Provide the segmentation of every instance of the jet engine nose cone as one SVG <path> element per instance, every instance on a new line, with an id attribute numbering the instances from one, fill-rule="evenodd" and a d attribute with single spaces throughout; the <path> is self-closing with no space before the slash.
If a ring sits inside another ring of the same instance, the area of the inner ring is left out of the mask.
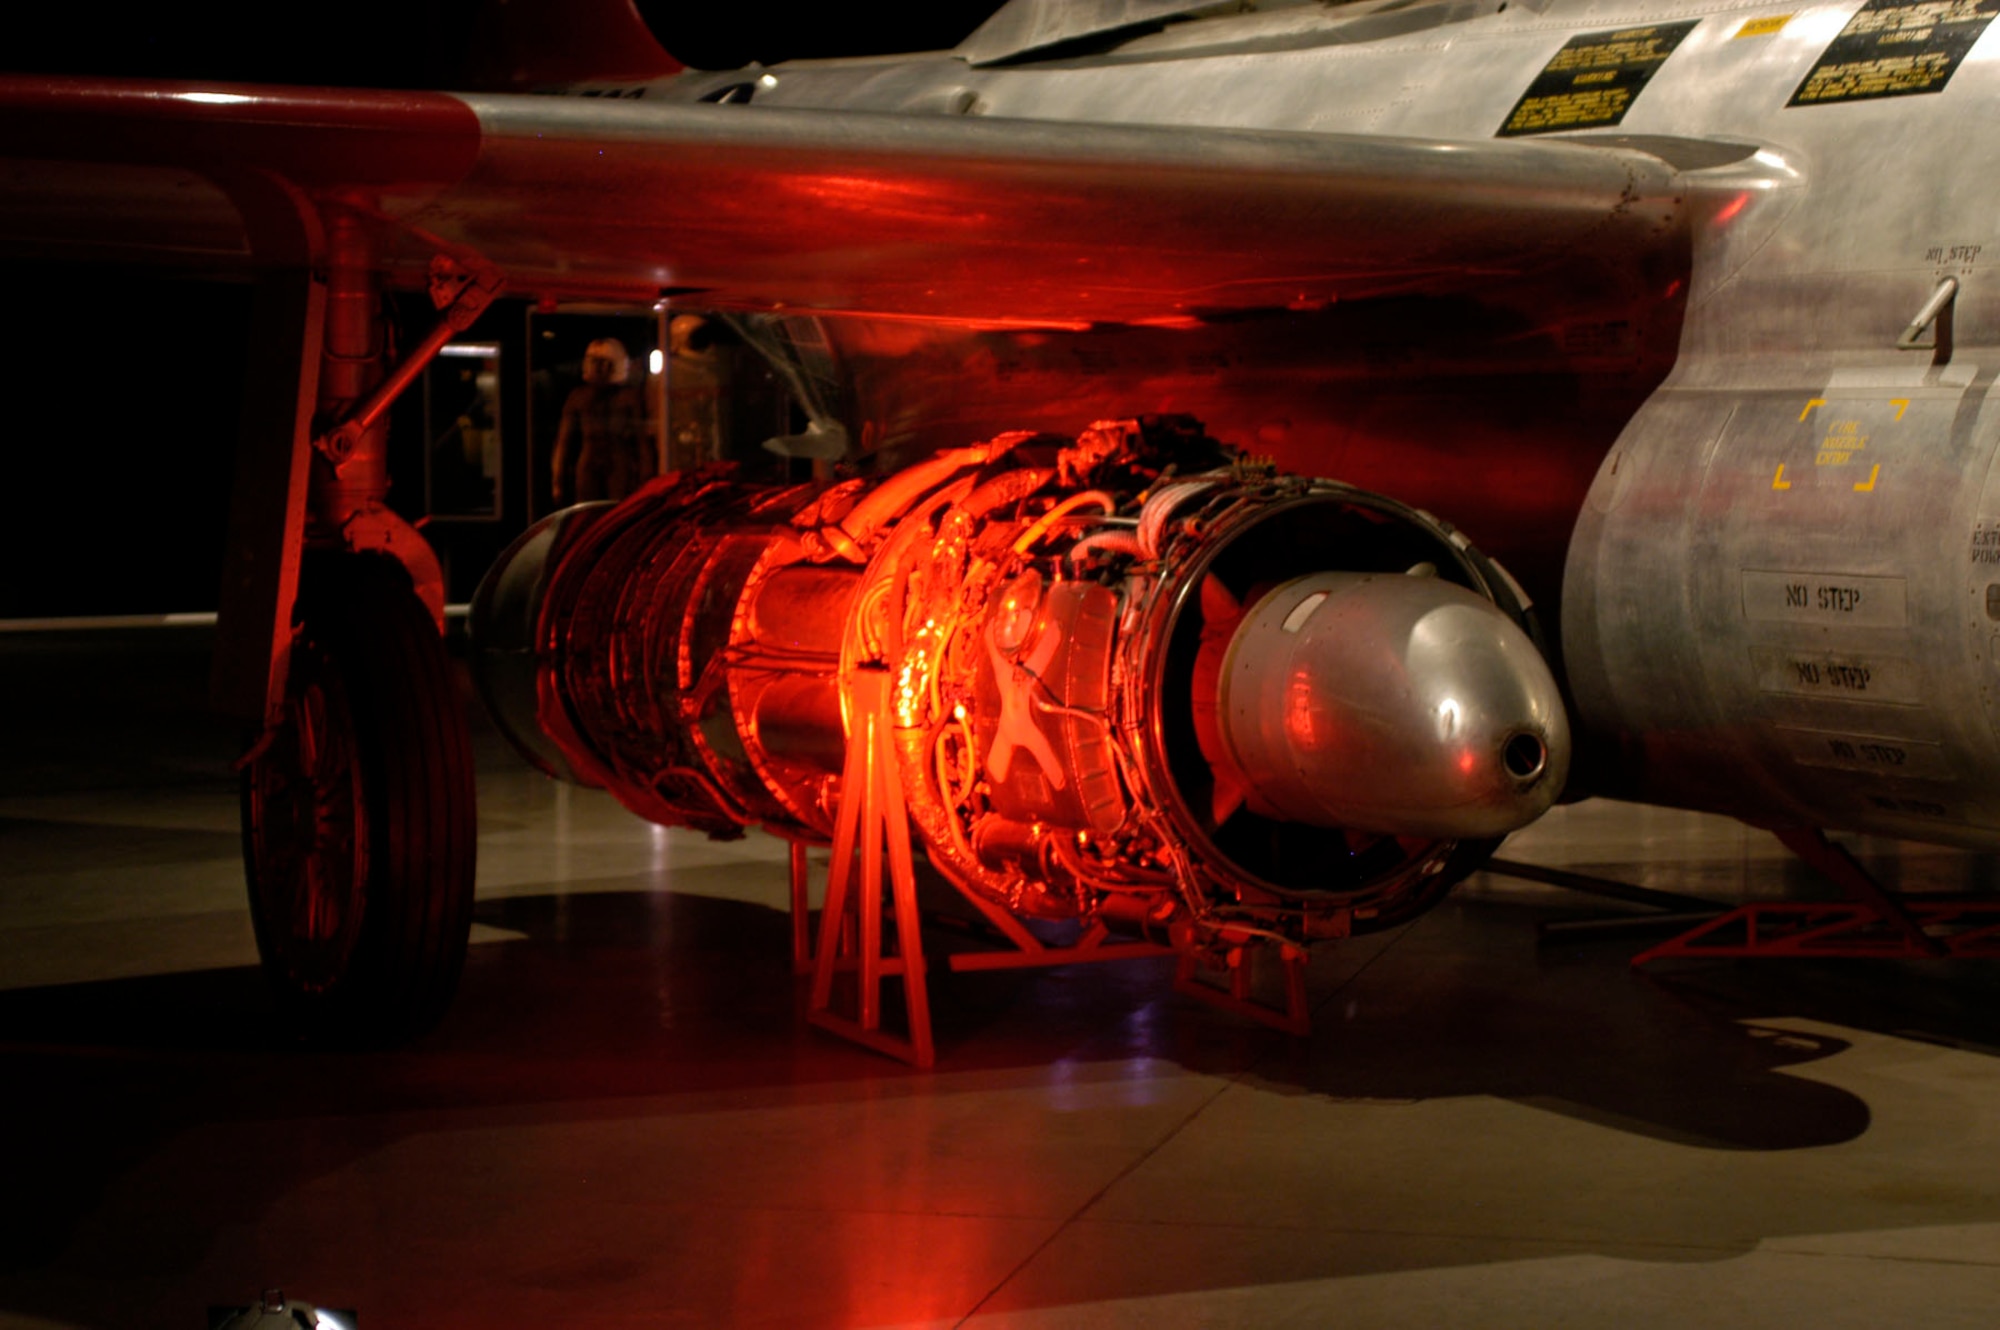
<path id="1" fill-rule="evenodd" d="M 1224 733 L 1253 810 L 1278 819 L 1398 835 L 1467 839 L 1504 835 L 1537 818 L 1558 796 L 1567 773 L 1570 737 L 1560 696 L 1546 663 L 1523 631 L 1491 603 L 1463 588 L 1431 578 L 1383 574 L 1324 573 L 1294 580 L 1270 592 L 1248 612 L 1231 643 L 1219 697 Z"/>

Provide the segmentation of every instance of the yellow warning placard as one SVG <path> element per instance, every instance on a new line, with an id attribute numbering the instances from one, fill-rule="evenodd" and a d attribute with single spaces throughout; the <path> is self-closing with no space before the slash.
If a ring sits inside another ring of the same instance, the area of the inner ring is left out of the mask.
<path id="1" fill-rule="evenodd" d="M 1868 0 L 1824 51 L 1787 105 L 1817 105 L 1942 91 L 1964 57 L 2000 9 L 1999 0 Z"/>
<path id="2" fill-rule="evenodd" d="M 1514 107 L 1497 134 L 1503 137 L 1617 125 L 1650 78 L 1699 21 L 1692 20 L 1573 35 L 1547 64 Z"/>
<path id="3" fill-rule="evenodd" d="M 1741 25 L 1733 36 L 1738 39 L 1770 35 L 1781 31 L 1793 16 L 1791 13 L 1748 20 Z"/>

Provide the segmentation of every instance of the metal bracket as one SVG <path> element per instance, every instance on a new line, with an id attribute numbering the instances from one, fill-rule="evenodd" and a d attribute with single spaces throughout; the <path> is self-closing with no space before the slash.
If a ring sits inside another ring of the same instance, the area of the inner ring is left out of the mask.
<path id="1" fill-rule="evenodd" d="M 469 327 L 501 292 L 505 279 L 498 267 L 469 257 L 457 258 L 441 253 L 432 256 L 428 274 L 429 295 L 442 316 L 432 329 L 358 405 L 345 420 L 313 440 L 313 447 L 337 467 L 350 457 L 363 436 L 428 365 L 451 338 Z"/>
<path id="2" fill-rule="evenodd" d="M 1897 340 L 1897 349 L 1908 351 L 1932 351 L 1934 365 L 1940 366 L 1949 362 L 1953 353 L 1954 313 L 1956 296 L 1960 288 L 1958 277 L 1946 277 L 1941 280 Z M 1920 341 L 1925 329 L 1936 325 L 1931 342 Z"/>
<path id="3" fill-rule="evenodd" d="M 717 316 L 747 345 L 757 352 L 783 381 L 809 421 L 803 432 L 778 436 L 765 440 L 762 448 L 780 456 L 830 462 L 849 456 L 852 442 L 846 428 L 829 408 L 836 386 L 811 371 L 804 362 L 798 342 L 784 324 L 769 316 L 721 313 Z"/>

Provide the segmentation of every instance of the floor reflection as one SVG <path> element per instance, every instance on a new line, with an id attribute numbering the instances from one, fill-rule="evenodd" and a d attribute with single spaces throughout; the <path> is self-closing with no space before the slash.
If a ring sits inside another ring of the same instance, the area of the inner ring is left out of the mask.
<path id="1" fill-rule="evenodd" d="M 0 643 L 0 698 L 26 673 L 42 704 L 6 703 L 35 769 L 0 781 L 0 1129 L 13 1144 L 0 1227 L 0 1325 L 11 1315 L 80 1326 L 171 1325 L 274 1281 L 382 1324 L 600 1319 L 611 1324 L 885 1324 L 991 1315 L 1067 1324 L 1174 1319 L 1312 1323 L 1329 1289 L 1398 1273 L 1452 1272 L 1439 1288 L 1557 1277 L 1572 1257 L 1599 1262 L 1594 1297 L 1633 1324 L 1684 1324 L 1631 1311 L 1661 1265 L 1743 1263 L 1759 1280 L 1855 1281 L 1848 1307 L 1877 1307 L 1859 1261 L 1936 1259 L 1932 1311 L 1964 1310 L 1953 1270 L 2000 1266 L 1999 971 L 1972 963 L 1683 964 L 1633 972 L 1634 937 L 1541 938 L 1541 923 L 1618 908 L 1533 884 L 1481 876 L 1410 928 L 1320 950 L 1307 975 L 1315 1032 L 1293 1039 L 1173 994 L 1166 961 L 932 977 L 940 1067 L 921 1073 L 806 1029 L 790 960 L 782 846 L 656 834 L 602 798 L 523 773 L 483 734 L 481 904 L 460 999 L 436 1034 L 404 1051 L 329 1053 L 286 1045 L 246 948 L 227 742 L 192 748 L 189 690 L 97 695 L 88 752 L 66 752 L 48 690 L 99 687 L 120 670 L 80 644 L 76 669 L 10 659 Z M 1814 889 L 1765 835 L 1663 810 L 1581 804 L 1509 844 L 1508 855 L 1678 891 L 1738 898 Z M 1987 880 L 1981 857 L 1869 844 L 1862 852 L 1926 883 Z M 1821 1264 L 1786 1275 L 1763 1262 L 1774 1246 Z M 171 650 L 159 675 L 197 675 Z M 937 953 L 967 942 L 937 930 Z"/>

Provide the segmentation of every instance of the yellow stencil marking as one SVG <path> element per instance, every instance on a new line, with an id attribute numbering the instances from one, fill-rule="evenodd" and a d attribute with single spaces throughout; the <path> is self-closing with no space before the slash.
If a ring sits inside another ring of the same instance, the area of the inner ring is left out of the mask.
<path id="1" fill-rule="evenodd" d="M 1805 421 L 1813 409 L 1826 404 L 1826 399 L 1815 398 L 1810 400 L 1802 410 L 1798 418 L 1801 422 Z"/>
<path id="2" fill-rule="evenodd" d="M 1772 490 L 1787 490 L 1791 487 L 1791 483 L 1784 479 L 1784 464 L 1780 463 L 1777 468 L 1772 485 Z"/>
<path id="3" fill-rule="evenodd" d="M 1895 418 L 1898 422 L 1902 419 L 1911 399 L 1889 399 L 1890 404 L 1897 408 Z"/>
<path id="4" fill-rule="evenodd" d="M 1874 464 L 1871 469 L 1870 478 L 1864 483 L 1856 483 L 1852 488 L 1857 492 L 1873 492 L 1881 468 L 1880 464 Z"/>
<path id="5" fill-rule="evenodd" d="M 1774 34 L 1784 28 L 1793 15 L 1786 14 L 1747 20 L 1733 36 L 1738 39 Z"/>

